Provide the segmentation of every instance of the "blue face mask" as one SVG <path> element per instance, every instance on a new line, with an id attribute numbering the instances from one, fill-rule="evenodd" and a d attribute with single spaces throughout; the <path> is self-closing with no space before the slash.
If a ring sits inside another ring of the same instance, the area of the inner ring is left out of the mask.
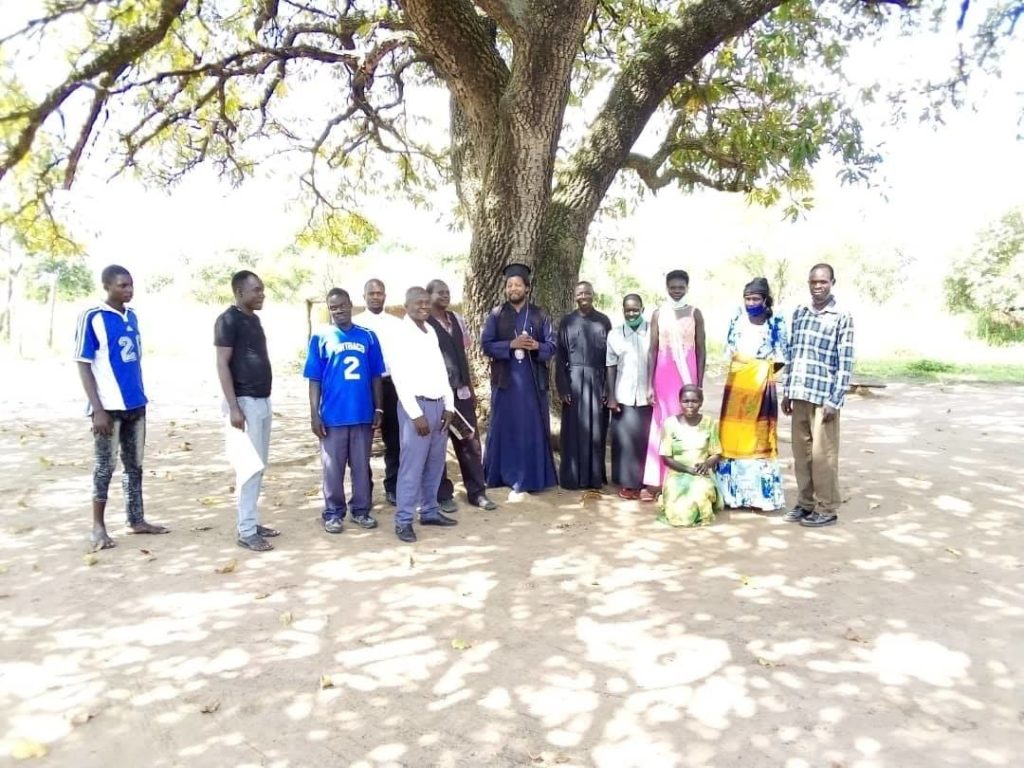
<path id="1" fill-rule="evenodd" d="M 746 309 L 749 318 L 751 319 L 761 317 L 766 311 L 767 307 L 763 304 L 755 306 L 747 306 Z"/>

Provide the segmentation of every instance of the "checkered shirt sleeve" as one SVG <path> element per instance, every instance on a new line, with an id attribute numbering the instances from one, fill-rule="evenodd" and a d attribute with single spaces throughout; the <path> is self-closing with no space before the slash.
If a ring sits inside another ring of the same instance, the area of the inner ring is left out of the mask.
<path id="1" fill-rule="evenodd" d="M 818 313 L 803 305 L 794 311 L 791 327 L 791 359 L 783 374 L 781 385 L 783 396 L 793 400 L 801 400 L 838 409 L 843 407 L 852 376 L 854 360 L 854 328 L 852 316 L 833 304 Z"/>

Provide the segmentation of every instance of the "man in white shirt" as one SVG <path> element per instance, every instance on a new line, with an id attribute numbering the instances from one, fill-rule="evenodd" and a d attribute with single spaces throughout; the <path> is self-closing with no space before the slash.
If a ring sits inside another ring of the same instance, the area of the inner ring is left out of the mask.
<path id="1" fill-rule="evenodd" d="M 401 323 L 401 329 L 393 338 L 390 356 L 391 372 L 397 394 L 401 460 L 398 473 L 395 525 L 396 534 L 403 543 L 417 541 L 412 523 L 418 506 L 421 525 L 454 526 L 458 522 L 440 512 L 436 496 L 446 457 L 447 432 L 454 410 L 454 399 L 436 333 L 427 320 L 430 313 L 430 296 L 423 287 L 411 287 L 406 294 L 406 317 Z"/>
<path id="2" fill-rule="evenodd" d="M 385 466 L 384 487 L 386 501 L 394 507 L 396 503 L 396 489 L 400 458 L 400 443 L 397 395 L 390 371 L 391 359 L 394 354 L 395 337 L 402 327 L 402 320 L 385 311 L 386 295 L 384 283 L 378 279 L 371 279 L 365 283 L 363 296 L 367 310 L 352 317 L 352 323 L 374 332 L 380 343 L 385 363 L 385 371 L 382 377 L 382 415 L 380 431 L 385 450 Z"/>
<path id="3" fill-rule="evenodd" d="M 640 498 L 652 412 L 650 400 L 649 353 L 649 324 L 643 317 L 643 302 L 638 294 L 628 294 L 623 301 L 624 323 L 611 331 L 608 336 L 606 357 L 608 398 L 607 406 L 612 413 L 610 429 L 612 449 L 612 482 L 620 486 L 619 495 L 622 499 L 635 500 Z"/>

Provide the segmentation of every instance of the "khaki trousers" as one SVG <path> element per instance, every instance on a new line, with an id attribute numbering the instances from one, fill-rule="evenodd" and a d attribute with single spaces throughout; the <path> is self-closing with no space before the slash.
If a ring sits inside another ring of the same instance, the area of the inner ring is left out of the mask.
<path id="1" fill-rule="evenodd" d="M 798 487 L 798 505 L 808 510 L 831 513 L 836 513 L 841 502 L 838 469 L 840 429 L 840 412 L 829 422 L 822 422 L 824 407 L 802 400 L 791 400 L 792 450 L 794 458 L 794 471 Z"/>

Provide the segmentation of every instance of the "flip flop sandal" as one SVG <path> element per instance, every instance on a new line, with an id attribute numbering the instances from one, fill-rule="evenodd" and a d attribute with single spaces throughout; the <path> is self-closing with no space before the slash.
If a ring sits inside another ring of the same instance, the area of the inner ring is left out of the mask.
<path id="1" fill-rule="evenodd" d="M 257 525 L 256 530 L 257 534 L 265 538 L 269 538 L 276 537 L 280 535 L 279 531 L 271 527 L 266 527 L 261 525 Z"/>

